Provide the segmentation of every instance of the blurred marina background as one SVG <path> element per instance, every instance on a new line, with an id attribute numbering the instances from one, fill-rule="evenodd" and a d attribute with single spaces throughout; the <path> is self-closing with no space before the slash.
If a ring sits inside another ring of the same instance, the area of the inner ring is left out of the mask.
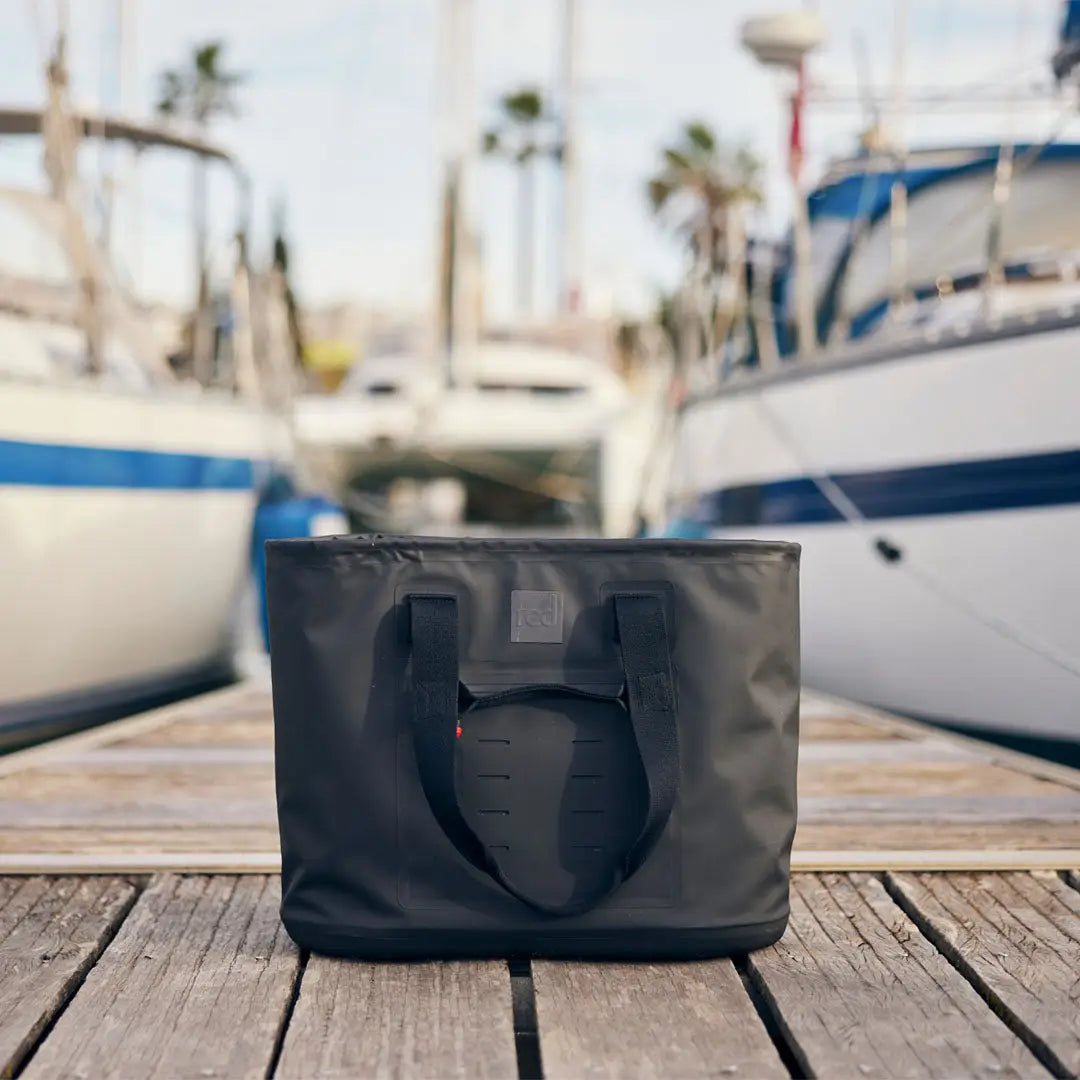
<path id="1" fill-rule="evenodd" d="M 224 681 L 261 666 L 261 541 L 267 537 L 347 531 L 467 535 L 781 537 L 804 543 L 804 674 L 807 685 L 1076 761 L 1080 756 L 1080 422 L 1080 134 L 1074 66 L 1080 53 L 1080 4 L 1048 0 L 911 0 L 883 5 L 827 0 L 802 8 L 686 0 L 328 0 L 166 4 L 163 0 L 25 0 L 0 10 L 0 748 L 15 746 Z"/>

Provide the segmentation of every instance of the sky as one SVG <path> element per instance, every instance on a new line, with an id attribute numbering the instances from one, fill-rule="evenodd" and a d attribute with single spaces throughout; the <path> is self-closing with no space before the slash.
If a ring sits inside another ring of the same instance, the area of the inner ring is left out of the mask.
<path id="1" fill-rule="evenodd" d="M 116 12 L 121 0 L 70 0 L 72 92 L 77 105 L 150 115 L 162 69 L 185 61 L 195 43 L 218 38 L 227 43 L 227 63 L 243 73 L 240 116 L 217 123 L 212 136 L 232 149 L 254 180 L 255 255 L 268 247 L 273 202 L 284 198 L 298 293 L 309 306 L 347 300 L 395 312 L 423 312 L 433 293 L 440 175 L 440 90 L 437 59 L 440 0 L 123 0 L 133 78 L 120 101 Z M 737 44 L 743 19 L 776 9 L 752 0 L 579 0 L 584 292 L 591 313 L 643 314 L 681 274 L 683 251 L 650 215 L 643 188 L 664 146 L 687 120 L 704 119 L 727 144 L 750 146 L 768 165 L 767 201 L 759 225 L 773 233 L 783 228 L 791 203 L 785 175 L 782 86 Z M 1057 0 L 911 0 L 904 36 L 909 87 L 1001 82 L 1002 89 L 1045 79 L 1061 6 Z M 146 154 L 136 170 L 124 153 L 87 148 L 81 158 L 87 189 L 100 200 L 102 173 L 117 177 L 115 257 L 122 275 L 145 297 L 181 303 L 191 294 L 191 162 L 173 153 Z M 551 88 L 557 72 L 561 0 L 473 0 L 478 127 L 492 120 L 499 95 L 527 84 Z M 855 86 L 854 40 L 864 40 L 871 83 L 889 93 L 894 63 L 894 4 L 885 0 L 818 0 L 830 37 L 810 61 L 811 86 Z M 496 322 L 514 316 L 516 178 L 507 163 L 482 159 L 473 172 L 473 213 L 482 242 L 485 309 Z M 40 104 L 42 58 L 55 21 L 55 0 L 1 0 L 0 5 L 0 102 Z M 1039 140 L 1057 123 L 1061 106 L 977 112 L 910 112 L 905 131 L 912 145 L 1000 138 Z M 554 309 L 557 285 L 558 186 L 552 166 L 538 169 L 536 316 Z M 851 152 L 861 113 L 811 104 L 806 123 L 807 178 L 819 175 L 829 158 Z M 0 139 L 0 183 L 41 183 L 39 147 Z M 222 260 L 233 212 L 230 176 L 217 168 L 211 186 L 215 249 Z M 1064 134 L 1080 139 L 1075 123 Z"/>

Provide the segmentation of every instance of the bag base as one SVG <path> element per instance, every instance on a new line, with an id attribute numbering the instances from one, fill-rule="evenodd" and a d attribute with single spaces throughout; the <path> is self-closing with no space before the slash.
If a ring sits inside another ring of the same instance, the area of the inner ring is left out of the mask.
<path id="1" fill-rule="evenodd" d="M 640 929 L 628 934 L 625 929 L 586 931 L 494 931 L 447 929 L 359 931 L 282 917 L 286 930 L 297 945 L 322 954 L 366 960 L 504 959 L 512 957 L 654 961 L 709 959 L 742 954 L 772 945 L 782 937 L 788 922 L 787 913 L 781 918 L 759 923 L 713 928 L 668 928 Z"/>

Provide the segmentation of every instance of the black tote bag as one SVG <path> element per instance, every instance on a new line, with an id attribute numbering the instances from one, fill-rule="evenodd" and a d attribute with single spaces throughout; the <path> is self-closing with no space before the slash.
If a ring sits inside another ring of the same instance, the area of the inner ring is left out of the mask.
<path id="1" fill-rule="evenodd" d="M 778 939 L 787 923 L 789 854 L 795 829 L 799 678 L 797 546 L 783 543 L 667 540 L 489 540 L 353 537 L 271 541 L 266 544 L 284 924 L 295 942 L 318 951 L 374 958 L 524 955 L 665 958 L 716 956 L 761 947 Z"/>

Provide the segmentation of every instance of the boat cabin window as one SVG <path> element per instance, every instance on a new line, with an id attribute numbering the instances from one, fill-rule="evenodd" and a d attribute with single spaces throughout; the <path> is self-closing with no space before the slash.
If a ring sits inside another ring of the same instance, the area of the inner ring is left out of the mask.
<path id="1" fill-rule="evenodd" d="M 525 392 L 538 395 L 561 396 L 573 395 L 583 392 L 585 388 L 580 385 L 571 385 L 504 383 L 482 381 L 477 384 L 477 389 L 486 392 Z"/>
<path id="2" fill-rule="evenodd" d="M 852 338 L 877 328 L 891 291 L 892 245 L 887 186 L 880 173 L 855 174 L 823 190 L 811 231 L 816 306 L 826 322 L 850 327 Z M 907 286 L 916 296 L 932 292 L 940 282 L 951 283 L 955 289 L 979 285 L 986 270 L 988 238 L 993 214 L 992 192 L 997 154 L 970 150 L 966 160 L 911 165 L 907 225 Z M 1072 196 L 1080 182 L 1080 147 L 1051 148 L 1048 157 L 1027 165 L 1014 176 L 1003 220 L 1001 257 L 1004 264 L 1023 267 L 1033 260 L 1045 262 L 1048 255 L 1080 251 L 1080 202 Z M 793 322 L 793 275 L 787 274 L 781 296 L 781 322 Z M 859 222 L 869 222 L 866 232 L 859 238 Z M 1017 147 L 1018 157 L 1027 151 Z"/>

